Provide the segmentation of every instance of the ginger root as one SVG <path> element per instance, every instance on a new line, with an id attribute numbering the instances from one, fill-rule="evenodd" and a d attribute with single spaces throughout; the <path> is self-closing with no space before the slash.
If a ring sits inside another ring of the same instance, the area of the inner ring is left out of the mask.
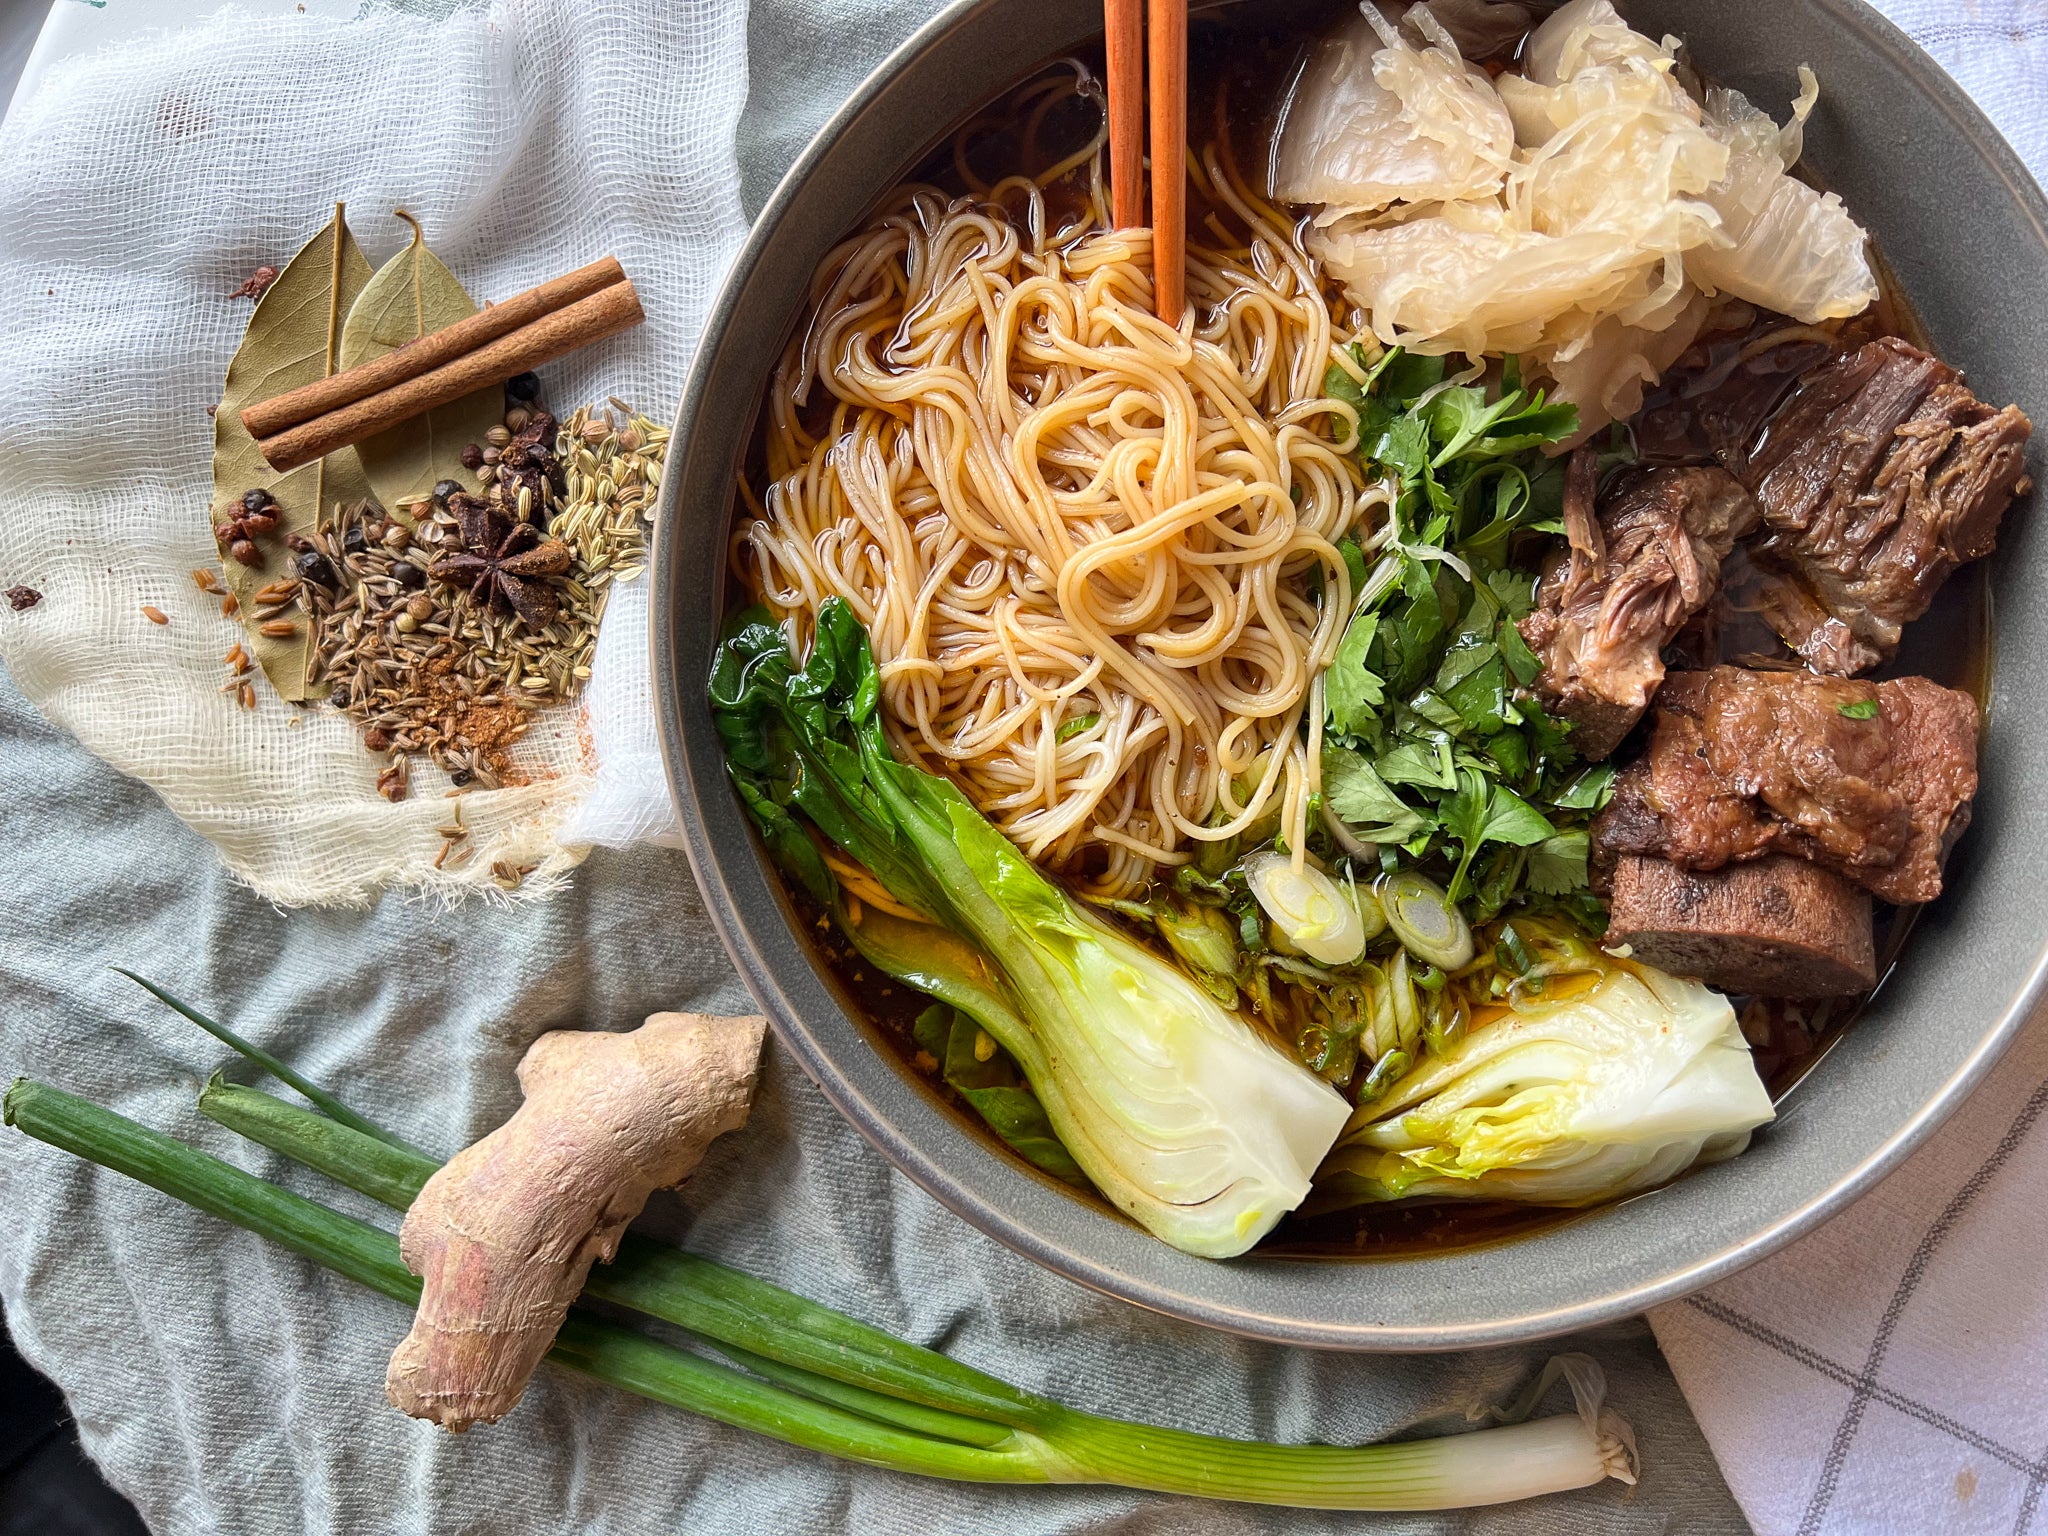
<path id="1" fill-rule="evenodd" d="M 696 1167 L 712 1139 L 745 1123 L 766 1023 L 764 1018 L 660 1013 L 628 1033 L 555 1031 L 536 1039 L 517 1070 L 525 1102 L 507 1123 L 451 1159 L 427 1182 L 401 1225 L 400 1255 L 425 1286 L 412 1330 L 394 1353 L 387 1372 L 387 1394 L 394 1407 L 460 1432 L 477 1422 L 494 1423 L 516 1406 L 596 1260 L 613 1258 L 622 1234 L 655 1190 L 677 1185 Z"/>

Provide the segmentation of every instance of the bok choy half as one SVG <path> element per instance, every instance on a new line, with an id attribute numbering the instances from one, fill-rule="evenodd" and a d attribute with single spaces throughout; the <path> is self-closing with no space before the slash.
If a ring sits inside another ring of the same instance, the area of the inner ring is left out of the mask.
<path id="1" fill-rule="evenodd" d="M 1315 1203 L 1320 1208 L 1415 1197 L 1504 1199 L 1562 1206 L 1589 1205 L 1663 1184 L 1695 1165 L 1737 1155 L 1774 1111 L 1728 999 L 1698 984 L 1619 959 L 1561 980 L 1547 991 L 1524 997 L 1391 1085 L 1383 1097 L 1358 1109 L 1322 1172 Z"/>
<path id="2" fill-rule="evenodd" d="M 1078 904 L 991 825 L 950 781 L 896 760 L 881 724 L 879 679 L 865 632 L 847 605 L 834 598 L 821 606 L 810 656 L 800 665 L 765 613 L 744 614 L 714 663 L 709 695 L 733 780 L 778 866 L 828 909 L 867 962 L 968 1016 L 1014 1057 L 1073 1161 L 1111 1202 L 1164 1241 L 1200 1257 L 1240 1255 L 1307 1196 L 1312 1175 L 1345 1123 L 1350 1107 L 1336 1091 L 1171 963 Z M 874 877 L 900 913 L 844 887 L 813 833 Z"/>

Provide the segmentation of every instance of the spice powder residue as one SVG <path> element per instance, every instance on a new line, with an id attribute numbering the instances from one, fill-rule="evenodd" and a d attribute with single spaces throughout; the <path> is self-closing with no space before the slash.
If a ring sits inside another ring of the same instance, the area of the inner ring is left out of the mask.
<path id="1" fill-rule="evenodd" d="M 444 655 L 420 668 L 419 683 L 427 702 L 425 711 L 446 717 L 448 737 L 464 739 L 498 784 L 508 786 L 527 783 L 526 776 L 510 765 L 507 755 L 511 747 L 532 723 L 532 710 L 498 696 L 478 698 L 464 688 L 453 659 Z"/>

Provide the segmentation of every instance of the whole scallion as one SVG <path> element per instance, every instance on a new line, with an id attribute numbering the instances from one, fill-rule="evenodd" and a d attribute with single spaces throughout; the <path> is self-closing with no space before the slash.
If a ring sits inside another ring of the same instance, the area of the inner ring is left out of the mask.
<path id="1" fill-rule="evenodd" d="M 1498 1503 L 1633 1476 L 1628 1427 L 1599 1408 L 1598 1368 L 1574 1356 L 1565 1363 L 1581 1412 L 1436 1439 L 1356 1448 L 1270 1445 L 1145 1426 L 1077 1412 L 750 1276 L 630 1233 L 614 1263 L 592 1270 L 586 1295 L 665 1321 L 725 1357 L 725 1363 L 576 1308 L 564 1324 L 550 1358 L 601 1381 L 796 1445 L 872 1465 L 958 1481 L 1116 1484 L 1151 1491 L 1301 1507 L 1421 1511 Z M 110 1168 L 286 1246 L 407 1305 L 417 1304 L 421 1285 L 402 1265 L 395 1237 L 54 1088 L 22 1078 L 6 1093 L 3 1119 L 31 1136 Z M 216 1078 L 201 1095 L 201 1110 L 216 1121 L 398 1211 L 406 1208 L 438 1164 L 373 1124 L 314 1089 L 325 1115 Z M 278 1066 L 213 1022 L 174 1004 L 253 1060 Z"/>

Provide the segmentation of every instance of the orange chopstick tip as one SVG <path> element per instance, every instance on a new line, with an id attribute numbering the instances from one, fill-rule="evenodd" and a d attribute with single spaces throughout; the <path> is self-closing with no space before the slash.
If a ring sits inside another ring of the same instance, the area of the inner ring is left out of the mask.
<path id="1" fill-rule="evenodd" d="M 1143 0 L 1105 0 L 1105 54 L 1109 125 L 1110 177 L 1114 226 L 1122 230 L 1144 224 L 1144 39 Z"/>
<path id="2" fill-rule="evenodd" d="M 1155 314 L 1168 325 L 1179 325 L 1185 305 L 1187 0 L 1152 0 L 1148 10 L 1148 54 L 1150 89 L 1150 140 Z"/>

